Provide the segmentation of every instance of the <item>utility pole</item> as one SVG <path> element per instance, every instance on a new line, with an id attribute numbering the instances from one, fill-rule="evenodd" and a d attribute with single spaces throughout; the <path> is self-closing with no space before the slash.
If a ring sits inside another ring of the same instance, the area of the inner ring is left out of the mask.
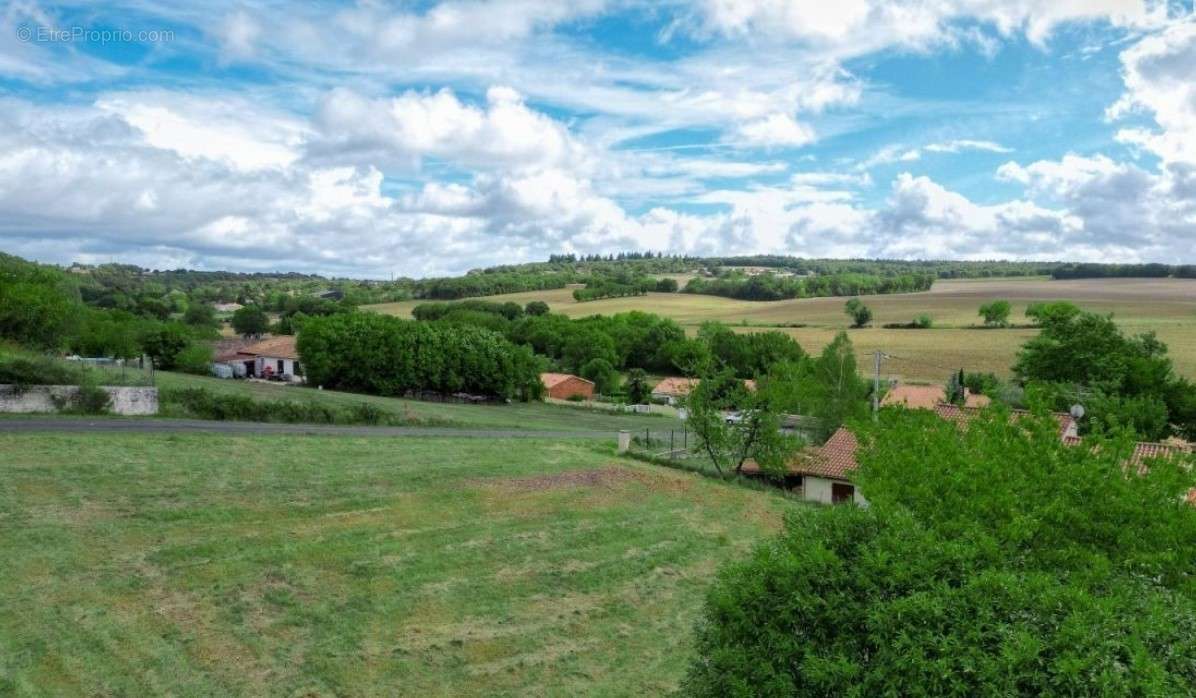
<path id="1" fill-rule="evenodd" d="M 878 419 L 879 403 L 879 390 L 881 363 L 883 358 L 889 358 L 887 354 L 878 350 L 874 352 L 874 363 L 875 367 L 874 378 L 874 387 L 872 399 L 872 408 L 874 420 Z"/>

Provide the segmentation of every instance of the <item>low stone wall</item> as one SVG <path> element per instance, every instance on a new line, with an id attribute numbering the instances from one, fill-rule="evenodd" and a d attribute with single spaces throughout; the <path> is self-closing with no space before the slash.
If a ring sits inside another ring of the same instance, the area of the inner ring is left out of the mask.
<path id="1" fill-rule="evenodd" d="M 60 401 L 71 399 L 79 390 L 78 386 L 60 385 L 47 386 L 41 385 L 19 387 L 9 384 L 0 384 L 0 413 L 41 413 L 57 411 L 56 398 Z M 122 415 L 150 415 L 157 414 L 159 407 L 157 387 L 146 387 L 104 386 L 111 398 L 110 412 Z"/>

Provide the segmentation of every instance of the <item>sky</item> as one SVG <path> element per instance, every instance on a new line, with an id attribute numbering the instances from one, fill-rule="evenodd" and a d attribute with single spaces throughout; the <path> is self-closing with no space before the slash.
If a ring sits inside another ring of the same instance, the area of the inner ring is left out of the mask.
<path id="1" fill-rule="evenodd" d="M 437 276 L 484 266 L 542 260 L 553 254 L 650 250 L 695 255 L 774 253 L 810 257 L 1196 262 L 1196 20 L 1190 0 L 461 0 L 328 2 L 131 0 L 62 2 L 0 1 L 0 251 L 57 264 L 123 262 L 151 268 L 310 272 L 349 277 Z"/>

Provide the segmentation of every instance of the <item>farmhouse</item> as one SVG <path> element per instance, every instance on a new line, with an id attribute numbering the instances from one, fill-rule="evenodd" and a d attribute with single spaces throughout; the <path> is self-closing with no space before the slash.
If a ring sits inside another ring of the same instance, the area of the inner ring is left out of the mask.
<path id="1" fill-rule="evenodd" d="M 913 409 L 935 409 L 937 405 L 947 402 L 946 389 L 940 385 L 922 385 L 898 384 L 886 393 L 881 402 L 882 406 L 898 405 Z M 972 408 L 986 407 L 992 401 L 986 396 L 972 393 L 965 388 L 965 407 Z"/>
<path id="2" fill-rule="evenodd" d="M 686 397 L 699 383 L 701 379 L 693 378 L 670 377 L 662 380 L 652 389 L 651 398 L 655 400 L 664 402 L 669 405 L 675 405 Z"/>
<path id="3" fill-rule="evenodd" d="M 587 400 L 593 399 L 595 383 L 572 374 L 546 372 L 540 374 L 540 378 L 546 390 L 547 397 L 564 400 L 580 398 Z"/>
<path id="4" fill-rule="evenodd" d="M 238 355 L 248 377 L 278 378 L 289 382 L 302 382 L 302 369 L 296 347 L 296 338 L 291 335 L 280 335 L 251 344 L 240 351 Z"/>
<path id="5" fill-rule="evenodd" d="M 671 405 L 676 405 L 684 399 L 700 383 L 700 379 L 696 378 L 669 377 L 660 381 L 652 390 L 651 395 L 652 399 Z M 756 387 L 756 382 L 750 378 L 743 382 L 748 390 L 754 391 Z"/>

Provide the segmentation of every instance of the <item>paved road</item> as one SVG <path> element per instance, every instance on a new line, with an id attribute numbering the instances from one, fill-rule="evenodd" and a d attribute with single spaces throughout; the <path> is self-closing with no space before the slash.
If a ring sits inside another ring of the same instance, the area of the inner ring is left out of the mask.
<path id="1" fill-rule="evenodd" d="M 112 433 L 155 433 L 214 432 L 224 434 L 301 434 L 381 437 L 433 437 L 585 439 L 614 438 L 616 431 L 553 431 L 537 430 L 436 428 L 426 427 L 341 426 L 196 420 L 191 419 L 95 419 L 35 417 L 25 418 L 0 419 L 0 433 L 59 432 Z"/>

